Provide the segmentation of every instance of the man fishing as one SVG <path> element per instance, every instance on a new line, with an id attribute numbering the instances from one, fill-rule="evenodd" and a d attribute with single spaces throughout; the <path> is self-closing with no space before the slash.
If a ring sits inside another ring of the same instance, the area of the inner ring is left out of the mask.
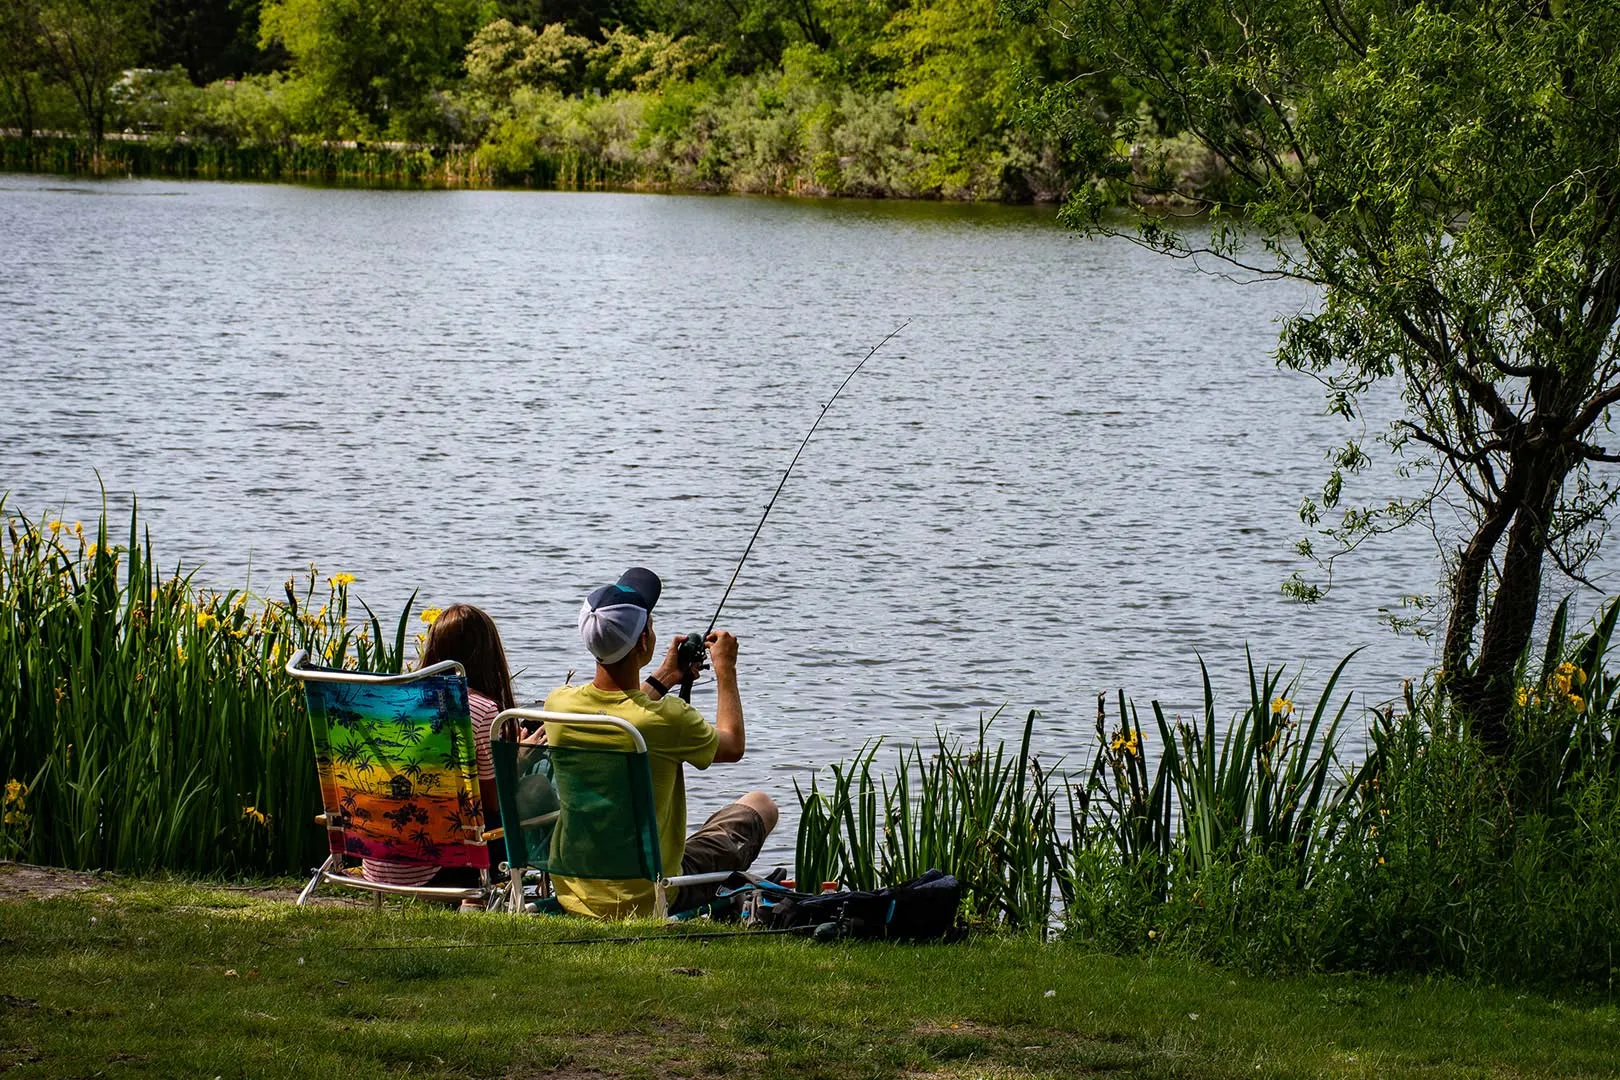
<path id="1" fill-rule="evenodd" d="M 703 666 L 702 654 L 683 664 L 678 638 L 657 670 L 643 680 L 641 671 L 654 659 L 656 644 L 652 613 L 661 592 L 661 580 L 649 569 L 632 567 L 613 584 L 596 589 L 585 600 L 578 619 L 581 636 L 597 662 L 595 676 L 589 683 L 559 687 L 545 699 L 544 710 L 568 713 L 606 713 L 634 723 L 647 744 L 663 866 L 689 874 L 748 869 L 779 819 L 776 803 L 763 791 L 751 791 L 714 814 L 688 838 L 684 763 L 704 770 L 712 763 L 741 761 L 747 745 L 736 673 L 737 640 L 730 632 L 711 629 L 703 641 L 718 693 L 713 725 L 669 687 L 692 679 Z M 655 888 L 650 880 L 620 881 L 555 877 L 554 885 L 559 902 L 570 912 L 608 919 L 653 914 Z M 548 722 L 547 739 L 554 746 L 617 746 L 614 735 Z M 689 908 L 710 899 L 714 887 L 680 889 L 678 905 Z"/>

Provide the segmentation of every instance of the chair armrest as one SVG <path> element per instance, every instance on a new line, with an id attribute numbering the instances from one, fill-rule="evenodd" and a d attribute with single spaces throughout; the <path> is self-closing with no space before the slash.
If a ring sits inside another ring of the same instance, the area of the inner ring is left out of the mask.
<path id="1" fill-rule="evenodd" d="M 498 827 L 486 830 L 482 834 L 482 838 L 486 841 L 498 840 L 504 838 L 504 827 Z"/>

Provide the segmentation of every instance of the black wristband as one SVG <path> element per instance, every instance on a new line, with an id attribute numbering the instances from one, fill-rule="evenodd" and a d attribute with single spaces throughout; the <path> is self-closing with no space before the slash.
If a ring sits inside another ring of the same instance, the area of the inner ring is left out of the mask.
<path id="1" fill-rule="evenodd" d="M 669 692 L 669 687 L 664 684 L 654 675 L 648 675 L 644 681 L 654 689 L 660 697 L 666 696 Z"/>

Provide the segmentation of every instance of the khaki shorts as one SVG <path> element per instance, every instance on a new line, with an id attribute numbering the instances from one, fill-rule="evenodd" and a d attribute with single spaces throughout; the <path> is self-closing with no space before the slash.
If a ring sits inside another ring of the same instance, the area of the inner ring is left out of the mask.
<path id="1" fill-rule="evenodd" d="M 720 809 L 686 840 L 681 869 L 681 874 L 695 874 L 748 869 L 758 856 L 768 833 L 762 818 L 756 810 L 740 803 L 732 803 Z M 697 906 L 714 898 L 718 885 L 682 887 L 679 891 L 680 907 Z"/>

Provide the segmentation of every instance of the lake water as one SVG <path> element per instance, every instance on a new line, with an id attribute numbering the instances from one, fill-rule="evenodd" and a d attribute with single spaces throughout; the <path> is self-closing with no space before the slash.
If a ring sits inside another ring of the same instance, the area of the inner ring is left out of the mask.
<path id="1" fill-rule="evenodd" d="M 381 613 L 397 612 L 417 586 L 425 603 L 476 602 L 496 616 L 525 697 L 538 697 L 588 660 L 573 627 L 582 595 L 635 563 L 662 574 L 661 633 L 704 628 L 769 494 L 820 408 L 860 356 L 904 319 L 912 321 L 847 387 L 787 483 L 720 620 L 739 636 L 749 758 L 691 778 L 693 820 L 744 787 L 762 786 L 791 808 L 793 780 L 877 737 L 969 730 L 1004 704 L 1003 733 L 1038 708 L 1040 746 L 1076 759 L 1089 752 L 1097 693 L 1116 689 L 1187 712 L 1200 700 L 1198 656 L 1209 661 L 1225 714 L 1246 701 L 1243 654 L 1305 670 L 1310 689 L 1353 647 L 1349 685 L 1366 704 L 1389 699 L 1432 661 L 1429 646 L 1380 627 L 1377 614 L 1437 579 L 1433 539 L 1415 532 L 1371 545 L 1340 567 L 1330 600 L 1309 609 L 1283 601 L 1301 497 L 1319 488 L 1342 423 L 1325 417 L 1316 384 L 1273 367 L 1277 319 L 1311 301 L 1295 284 L 1240 285 L 1119 242 L 1076 238 L 1043 209 L 572 193 L 376 191 L 0 176 L 0 484 L 17 508 L 89 519 L 99 508 L 97 471 L 116 514 L 138 493 L 162 560 L 202 565 L 201 581 L 268 592 L 309 564 L 358 576 L 354 591 Z M 791 851 L 792 813 L 773 848 Z"/>

